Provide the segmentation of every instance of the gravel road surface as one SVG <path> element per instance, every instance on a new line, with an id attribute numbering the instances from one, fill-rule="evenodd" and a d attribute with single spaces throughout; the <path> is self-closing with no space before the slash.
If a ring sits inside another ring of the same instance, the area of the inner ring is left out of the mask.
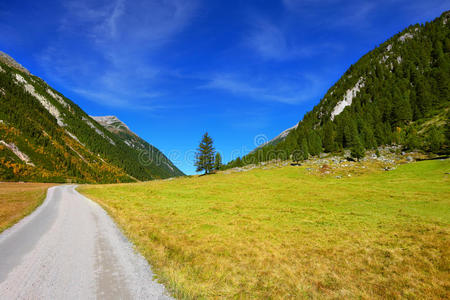
<path id="1" fill-rule="evenodd" d="M 0 234 L 0 299 L 170 299 L 163 286 L 153 280 L 153 274 L 146 260 L 134 250 L 132 244 L 127 240 L 104 210 L 97 204 L 77 192 L 74 186 L 57 186 L 49 189 L 46 200 L 37 210 L 14 226 Z"/>

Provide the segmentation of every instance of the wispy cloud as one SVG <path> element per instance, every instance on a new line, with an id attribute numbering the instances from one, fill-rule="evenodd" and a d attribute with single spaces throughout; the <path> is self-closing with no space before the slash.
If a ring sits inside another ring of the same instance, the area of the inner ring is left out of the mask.
<path id="1" fill-rule="evenodd" d="M 325 26 L 338 28 L 341 27 L 348 27 L 354 30 L 360 29 L 370 25 L 371 13 L 378 7 L 385 5 L 387 4 L 382 2 L 395 2 L 390 0 L 381 0 L 377 1 L 361 0 L 356 1 L 340 0 L 324 0 L 320 1 L 310 0 L 283 0 L 283 3 L 287 11 L 311 23 L 312 26 Z"/>
<path id="2" fill-rule="evenodd" d="M 288 11 L 276 20 L 272 20 L 262 14 L 258 14 L 254 12 L 248 17 L 249 21 L 247 34 L 244 35 L 244 44 L 254 51 L 263 59 L 281 62 L 285 61 L 309 58 L 323 54 L 329 51 L 335 51 L 340 49 L 339 43 L 309 37 L 307 32 L 310 28 L 306 27 L 302 22 L 298 22 L 299 18 L 304 18 L 301 16 L 297 16 L 297 11 L 292 12 Z M 305 27 L 304 32 L 299 31 L 299 27 Z"/>
<path id="3" fill-rule="evenodd" d="M 197 1 L 169 0 L 160 1 L 128 0 L 102 1 L 73 0 L 65 2 L 64 6 L 66 10 L 60 21 L 60 37 L 55 39 L 38 57 L 48 75 L 65 83 L 69 88 L 83 96 L 96 101 L 104 105 L 130 107 L 130 103 L 141 101 L 143 97 L 156 98 L 163 94 L 156 86 L 157 77 L 162 74 L 160 66 L 151 59 L 157 53 L 188 25 L 197 7 Z M 78 42 L 79 51 L 73 51 L 73 45 L 67 44 L 66 36 Z"/>
<path id="4" fill-rule="evenodd" d="M 273 24 L 266 20 L 260 18 L 253 22 L 251 32 L 247 38 L 249 46 L 254 49 L 265 59 L 282 60 L 287 60 L 302 55 L 308 55 L 309 51 L 308 49 L 297 47 L 290 42 L 285 31 L 281 28 Z"/>
<path id="5" fill-rule="evenodd" d="M 235 95 L 249 98 L 260 101 L 273 101 L 288 104 L 296 104 L 313 99 L 319 96 L 323 84 L 321 80 L 312 74 L 299 75 L 295 78 L 275 80 L 270 78 L 261 78 L 257 79 L 237 74 L 215 74 L 212 78 L 206 85 L 200 87 L 204 89 L 219 89 Z"/>
<path id="6" fill-rule="evenodd" d="M 120 95 L 106 91 L 97 92 L 93 90 L 87 90 L 80 88 L 74 88 L 73 91 L 78 94 L 83 96 L 88 99 L 101 103 L 108 103 L 108 106 L 115 107 L 121 107 L 119 108 L 127 107 L 132 110 L 146 110 L 151 111 L 159 109 L 166 108 L 166 106 L 159 105 L 153 104 L 150 100 L 153 98 L 161 96 L 161 95 L 156 93 L 154 94 L 145 93 L 140 95 L 132 94 L 131 96 L 135 98 L 139 95 L 138 99 L 146 99 L 143 101 L 132 103 L 127 100 L 129 96 L 125 95 Z"/>

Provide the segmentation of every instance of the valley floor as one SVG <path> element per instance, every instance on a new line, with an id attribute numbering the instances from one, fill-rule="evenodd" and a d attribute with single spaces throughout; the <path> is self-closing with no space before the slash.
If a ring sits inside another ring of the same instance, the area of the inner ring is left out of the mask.
<path id="1" fill-rule="evenodd" d="M 244 298 L 275 299 L 298 298 L 399 298 L 440 299 L 450 298 L 450 160 L 435 160 L 404 164 L 389 172 L 369 170 L 362 163 L 352 177 L 311 171 L 307 166 L 266 169 L 256 168 L 247 172 L 196 177 L 190 177 L 133 184 L 83 186 L 78 189 L 103 206 L 152 265 L 159 279 L 177 298 Z"/>

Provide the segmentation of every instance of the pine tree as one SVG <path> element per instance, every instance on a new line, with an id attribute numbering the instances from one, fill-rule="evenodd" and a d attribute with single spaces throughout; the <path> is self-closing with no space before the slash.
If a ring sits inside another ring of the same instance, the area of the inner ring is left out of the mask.
<path id="1" fill-rule="evenodd" d="M 421 148 L 420 147 L 420 140 L 415 129 L 411 129 L 407 134 L 406 139 L 406 145 L 405 145 L 409 150 L 413 150 Z"/>
<path id="2" fill-rule="evenodd" d="M 365 148 L 371 149 L 375 147 L 376 147 L 376 142 L 374 134 L 371 127 L 368 125 L 364 123 L 362 127 L 361 134 L 361 135 L 363 138 Z"/>
<path id="3" fill-rule="evenodd" d="M 203 137 L 201 143 L 199 144 L 198 153 L 197 151 L 195 166 L 197 167 L 196 171 L 198 172 L 205 171 L 205 174 L 209 174 L 213 169 L 214 164 L 214 160 L 215 150 L 213 146 L 213 141 L 211 137 L 209 136 L 207 132 L 203 135 Z"/>
<path id="4" fill-rule="evenodd" d="M 393 117 L 394 124 L 401 126 L 401 125 L 405 124 L 410 121 L 411 121 L 412 117 L 412 112 L 410 104 L 407 98 L 403 96 L 398 96 L 400 97 L 396 100 L 393 112 Z"/>
<path id="5" fill-rule="evenodd" d="M 300 160 L 301 162 L 303 159 L 303 154 L 301 150 L 298 149 L 296 150 L 292 153 L 292 158 L 293 162 L 297 164 L 298 164 Z"/>
<path id="6" fill-rule="evenodd" d="M 309 140 L 308 147 L 309 153 L 312 155 L 317 155 L 321 153 L 322 151 L 322 141 L 316 130 L 313 130 L 308 133 L 308 142 Z"/>
<path id="7" fill-rule="evenodd" d="M 300 151 L 302 155 L 302 159 L 305 160 L 307 160 L 309 157 L 308 145 L 306 139 L 304 138 L 301 143 L 301 146 Z"/>
<path id="8" fill-rule="evenodd" d="M 360 137 L 358 137 L 354 139 L 353 144 L 351 148 L 351 156 L 359 161 L 360 159 L 364 157 L 365 153 L 365 150 L 361 141 L 359 138 Z"/>
<path id="9" fill-rule="evenodd" d="M 222 160 L 221 156 L 219 152 L 217 152 L 215 156 L 214 166 L 214 170 L 217 171 L 221 169 L 222 167 Z"/>
<path id="10" fill-rule="evenodd" d="M 332 125 L 329 121 L 328 123 L 325 124 L 324 129 L 324 133 L 323 144 L 325 152 L 331 152 L 335 151 L 335 144 L 334 133 Z"/>
<path id="11" fill-rule="evenodd" d="M 445 141 L 445 137 L 442 131 L 438 128 L 434 126 L 433 126 L 429 132 L 428 133 L 427 140 L 428 146 L 430 151 L 435 153 L 439 152 L 440 149 L 442 145 Z"/>

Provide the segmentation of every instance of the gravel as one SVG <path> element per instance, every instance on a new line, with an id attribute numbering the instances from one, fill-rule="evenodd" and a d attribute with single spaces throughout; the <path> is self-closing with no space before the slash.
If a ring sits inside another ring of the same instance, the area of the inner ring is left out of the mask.
<path id="1" fill-rule="evenodd" d="M 0 235 L 0 299 L 146 299 L 171 299 L 162 285 L 153 280 L 153 274 L 147 262 L 134 248 L 103 209 L 97 204 L 75 191 L 75 186 L 50 187 L 45 201 L 36 211 L 11 228 Z"/>

